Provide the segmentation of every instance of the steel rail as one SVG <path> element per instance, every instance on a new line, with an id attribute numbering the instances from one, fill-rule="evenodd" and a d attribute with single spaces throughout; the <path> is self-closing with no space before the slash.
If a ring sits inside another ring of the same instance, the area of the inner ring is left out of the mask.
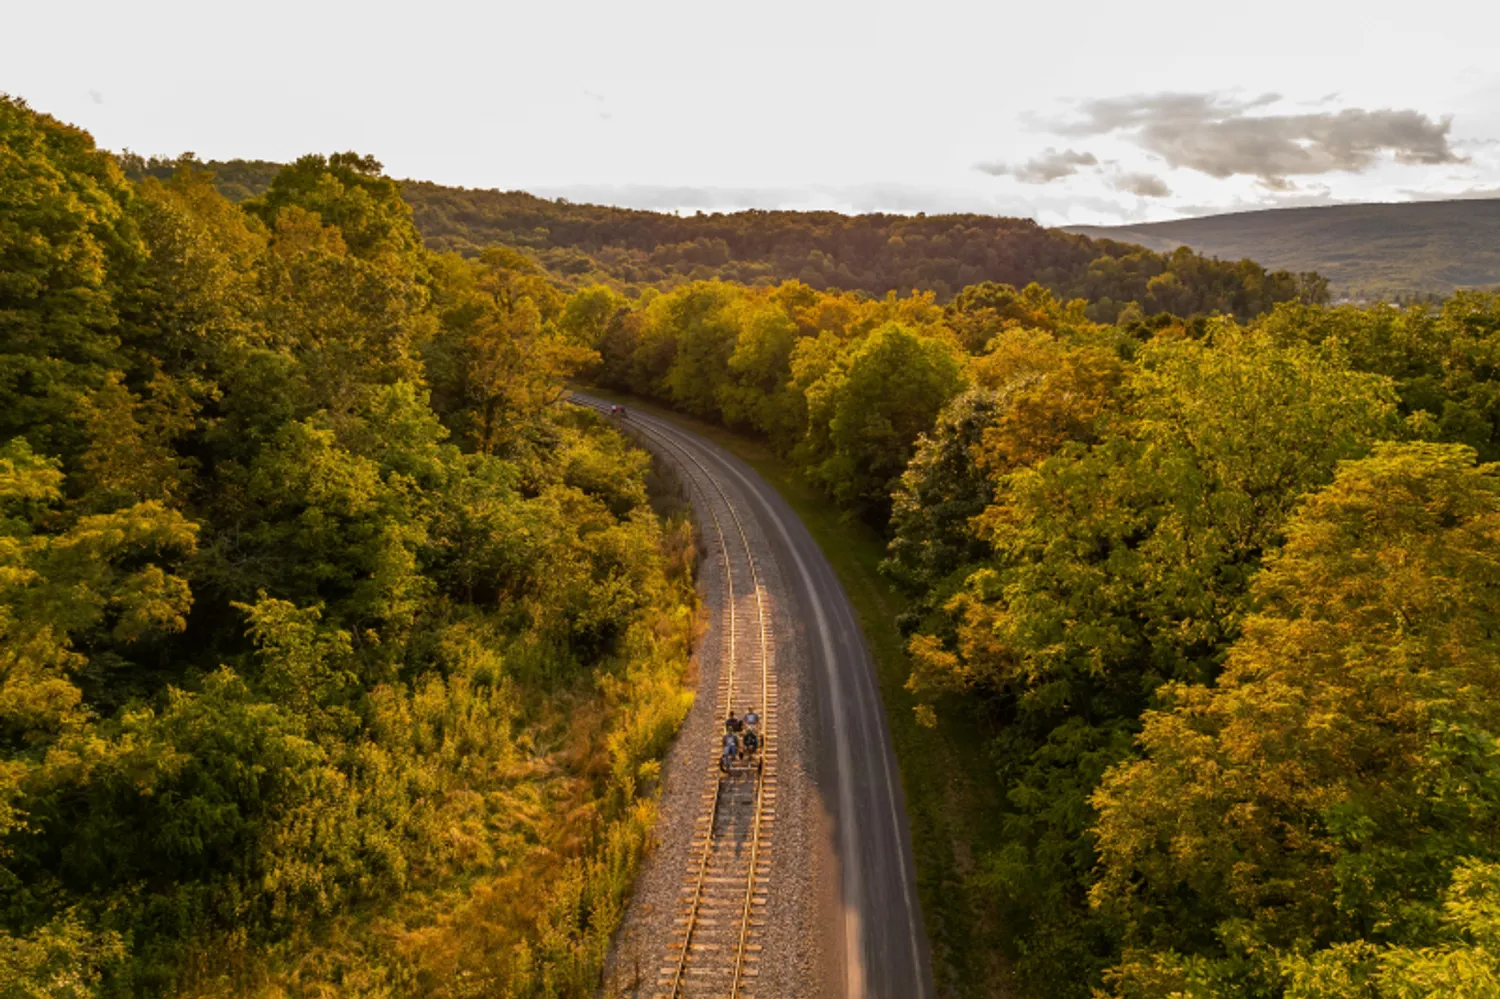
<path id="1" fill-rule="evenodd" d="M 770 651 L 767 639 L 764 595 L 755 558 L 742 519 L 722 486 L 698 457 L 668 434 L 637 422 L 630 427 L 668 446 L 688 460 L 714 489 L 731 517 L 744 549 L 756 598 L 761 665 L 760 702 L 764 711 L 762 751 L 769 745 L 773 724 L 773 708 L 770 696 Z M 764 771 L 757 774 L 755 803 L 750 841 L 750 855 L 729 995 L 730 999 L 737 999 L 742 989 L 761 843 L 765 802 Z M 681 950 L 673 970 L 670 990 L 665 994 L 673 999 L 682 995 L 682 984 L 704 895 L 703 888 L 715 841 L 714 829 L 720 797 L 716 790 L 709 811 L 704 846 L 698 862 L 693 893 Z M 720 543 L 729 595 L 729 658 L 726 681 L 723 685 L 731 711 L 734 686 L 736 610 L 734 600 L 733 571 L 720 519 L 710 503 L 706 503 Z M 573 399 L 575 403 L 602 413 L 606 411 L 604 405 Z"/>

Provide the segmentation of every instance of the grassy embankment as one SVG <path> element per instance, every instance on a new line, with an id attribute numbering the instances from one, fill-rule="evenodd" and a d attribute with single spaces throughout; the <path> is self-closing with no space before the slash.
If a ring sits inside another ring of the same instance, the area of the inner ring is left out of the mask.
<path id="1" fill-rule="evenodd" d="M 632 397 L 590 388 L 589 392 L 671 420 L 710 440 L 747 462 L 791 504 L 833 565 L 859 617 L 877 669 L 879 685 L 902 775 L 915 854 L 919 892 L 941 995 L 985 999 L 1007 996 L 998 920 L 981 895 L 966 883 L 976 858 L 997 845 L 991 819 L 1003 793 L 985 754 L 986 736 L 977 718 L 960 699 L 938 704 L 936 728 L 920 726 L 912 713 L 915 702 L 904 686 L 910 670 L 904 640 L 895 622 L 907 602 L 877 570 L 885 551 L 884 539 L 867 525 L 848 519 L 764 443 Z"/>

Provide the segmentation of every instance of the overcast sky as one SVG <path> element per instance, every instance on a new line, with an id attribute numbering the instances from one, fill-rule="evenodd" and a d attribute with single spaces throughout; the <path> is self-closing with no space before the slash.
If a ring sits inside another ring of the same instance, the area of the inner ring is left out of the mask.
<path id="1" fill-rule="evenodd" d="M 91 131 L 103 147 L 151 153 L 286 160 L 302 153 L 353 150 L 375 154 L 394 176 L 658 209 L 831 208 L 847 211 L 971 211 L 1031 216 L 1047 224 L 1127 222 L 1280 205 L 1500 194 L 1500 4 L 1446 0 L 1330 2 L 999 3 L 775 0 L 730 4 L 704 0 L 362 3 L 272 0 L 256 4 L 52 0 L 7 5 L 0 89 Z"/>

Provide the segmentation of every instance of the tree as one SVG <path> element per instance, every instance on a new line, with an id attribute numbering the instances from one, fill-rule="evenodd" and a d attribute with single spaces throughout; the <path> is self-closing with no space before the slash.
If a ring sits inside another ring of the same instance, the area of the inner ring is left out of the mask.
<path id="1" fill-rule="evenodd" d="M 1333 483 L 1310 498 L 1287 528 L 1288 542 L 1254 585 L 1259 609 L 1247 620 L 1217 684 L 1175 684 L 1164 693 L 1165 708 L 1147 713 L 1140 739 L 1142 758 L 1113 769 L 1095 796 L 1102 871 L 1092 900 L 1121 923 L 1129 949 L 1113 976 L 1118 995 L 1167 995 L 1184 976 L 1202 974 L 1250 994 L 1275 994 L 1290 968 L 1303 978 L 1339 962 L 1384 975 L 1432 958 L 1383 954 L 1384 947 L 1433 948 L 1444 941 L 1443 894 L 1451 879 L 1485 875 L 1463 864 L 1494 861 L 1500 848 L 1499 662 L 1500 645 L 1500 474 L 1460 445 L 1383 444 L 1369 458 L 1343 463 Z"/>
<path id="2" fill-rule="evenodd" d="M 1082 299 L 1063 304 L 1040 284 L 1033 282 L 1020 291 L 1008 285 L 985 282 L 962 289 L 948 307 L 946 319 L 968 352 L 978 354 L 985 351 L 993 338 L 1004 331 L 1017 329 L 1042 330 L 1061 338 L 1092 331 L 1097 327 L 1086 318 Z"/>
<path id="3" fill-rule="evenodd" d="M 712 418 L 719 414 L 719 395 L 728 380 L 728 360 L 735 348 L 739 328 L 734 313 L 737 296 L 735 290 L 720 282 L 697 282 L 661 296 L 650 305 L 649 313 L 658 337 L 670 338 L 674 345 L 670 365 L 661 377 L 661 390 L 672 403 L 695 415 Z"/>
<path id="4" fill-rule="evenodd" d="M 883 516 L 888 510 L 891 490 L 913 453 L 918 436 L 931 425 L 944 404 L 962 389 L 962 371 L 951 347 L 940 340 L 922 336 L 891 322 L 842 352 L 835 367 L 807 389 L 809 421 L 827 424 L 827 440 L 824 448 L 808 453 L 811 474 L 839 503 Z"/>
<path id="5" fill-rule="evenodd" d="M 634 328 L 623 302 L 593 296 L 568 313 L 553 277 L 525 252 L 500 248 L 471 261 L 425 251 L 398 188 L 365 156 L 308 157 L 272 176 L 239 172 L 262 195 L 241 209 L 218 194 L 193 156 L 131 164 L 153 174 L 133 186 L 87 136 L 8 99 L 0 101 L 0 512 L 0 994 L 155 997 L 199 990 L 384 993 L 423 980 L 456 982 L 465 993 L 588 995 L 649 831 L 659 759 L 691 701 L 681 686 L 694 625 L 691 532 L 663 524 L 648 504 L 645 457 L 594 415 L 555 406 L 568 373 L 594 357 L 590 338 Z M 331 920 L 354 906 L 372 918 L 337 930 Z"/>
<path id="6" fill-rule="evenodd" d="M 792 354 L 801 335 L 797 323 L 784 309 L 785 296 L 777 296 L 781 301 L 758 298 L 742 302 L 738 336 L 727 364 L 732 381 L 720 390 L 720 408 L 727 425 L 753 429 L 763 434 L 779 449 L 787 452 L 805 432 L 805 405 L 801 396 L 790 384 Z"/>
<path id="7" fill-rule="evenodd" d="M 626 299 L 608 287 L 601 285 L 593 285 L 582 289 L 568 297 L 558 321 L 559 330 L 576 344 L 598 350 L 619 313 L 629 307 Z"/>
<path id="8" fill-rule="evenodd" d="M 1348 306 L 1326 309 L 1290 304 L 1280 306 L 1259 324 L 1275 337 L 1338 344 L 1357 368 L 1390 376 L 1395 381 L 1404 415 L 1431 426 L 1430 433 L 1438 439 L 1473 446 L 1485 461 L 1500 457 L 1500 391 L 1495 376 L 1493 359 L 1500 336 L 1500 295 L 1460 291 L 1435 311 L 1424 304 L 1402 309 L 1382 303 L 1365 309 Z"/>
<path id="9" fill-rule="evenodd" d="M 598 359 L 592 347 L 554 325 L 564 315 L 563 299 L 532 260 L 513 251 L 496 249 L 473 263 L 452 256 L 441 261 L 440 309 L 442 329 L 423 349 L 437 397 L 436 405 L 457 432 L 484 454 L 494 453 L 515 444 L 537 417 L 563 399 L 566 379 Z"/>
<path id="10" fill-rule="evenodd" d="M 133 194 L 115 162 L 82 131 L 35 112 L 18 99 L 0 95 L 0 239 L 0 441 L 22 434 L 46 453 L 74 453 L 82 446 L 82 434 L 68 418 L 84 393 L 101 386 L 107 372 L 127 366 L 118 341 L 115 286 L 110 283 L 111 270 L 137 266 L 144 250 L 128 208 Z"/>
<path id="11" fill-rule="evenodd" d="M 245 203 L 244 207 L 271 227 L 283 210 L 294 206 L 318 215 L 323 224 L 338 228 L 350 253 L 364 260 L 419 261 L 422 242 L 397 183 L 383 176 L 381 164 L 371 156 L 348 152 L 326 156 L 309 154 L 276 172 L 265 194 Z"/>
<path id="12" fill-rule="evenodd" d="M 1279 348 L 1267 338 L 1225 324 L 1207 342 L 1168 338 L 1151 345 L 1122 389 L 1124 413 L 1094 430 L 1098 441 L 1063 440 L 1045 457 L 1011 468 L 996 481 L 995 501 L 976 523 L 995 550 L 945 606 L 946 621 L 912 638 L 912 689 L 979 692 L 1002 725 L 992 750 L 1010 801 L 998 820 L 1010 846 L 990 858 L 982 878 L 1022 926 L 1028 953 L 1018 968 L 1040 984 L 1061 962 L 1086 967 L 1109 948 L 1106 927 L 1088 917 L 1084 894 L 1096 859 L 1090 837 L 1090 794 L 1107 769 L 1127 754 L 1141 714 L 1164 681 L 1202 681 L 1214 675 L 1249 606 L 1248 582 L 1266 554 L 1279 546 L 1286 523 L 1300 495 L 1329 481 L 1339 459 L 1358 456 L 1394 428 L 1391 386 L 1381 377 L 1348 371 L 1337 354 L 1303 344 Z M 1034 403 L 1044 415 L 1055 408 L 1046 393 Z M 1080 391 L 1084 413 L 1105 411 Z M 1109 385 L 1086 367 L 1084 384 Z"/>
<path id="13" fill-rule="evenodd" d="M 931 433 L 919 436 L 915 452 L 892 495 L 891 534 L 887 557 L 880 569 L 910 592 L 942 597 L 939 585 L 954 572 L 981 559 L 989 551 L 969 525 L 993 500 L 993 485 L 979 461 L 979 451 L 986 432 L 999 419 L 1006 403 L 1001 395 L 991 390 L 977 389 L 963 393 L 944 406 Z"/>

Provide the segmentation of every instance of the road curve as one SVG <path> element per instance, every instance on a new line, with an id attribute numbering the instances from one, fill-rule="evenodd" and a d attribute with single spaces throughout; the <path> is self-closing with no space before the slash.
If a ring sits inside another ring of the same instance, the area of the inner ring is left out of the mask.
<path id="1" fill-rule="evenodd" d="M 935 995 L 928 947 L 917 896 L 903 791 L 872 661 L 854 611 L 830 563 L 788 503 L 750 467 L 721 448 L 669 421 L 631 409 L 628 422 L 641 429 L 640 441 L 674 465 L 690 454 L 696 466 L 740 497 L 741 515 L 754 523 L 769 546 L 786 587 L 792 622 L 806 651 L 810 703 L 804 709 L 810 759 L 805 761 L 832 827 L 838 896 L 827 909 L 843 923 L 833 935 L 841 951 L 839 968 L 827 968 L 830 993 L 849 999 L 929 999 Z M 607 409 L 606 401 L 575 393 L 576 402 Z"/>

